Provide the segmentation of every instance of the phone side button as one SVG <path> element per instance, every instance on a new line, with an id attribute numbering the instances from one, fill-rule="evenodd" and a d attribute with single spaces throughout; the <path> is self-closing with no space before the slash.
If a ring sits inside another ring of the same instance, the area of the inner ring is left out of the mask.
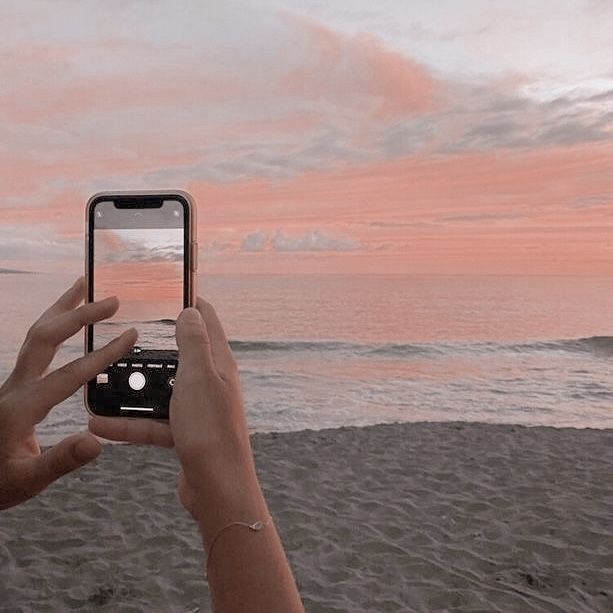
<path id="1" fill-rule="evenodd" d="M 191 242 L 191 251 L 190 255 L 191 263 L 191 272 L 197 272 L 198 268 L 198 242 Z"/>

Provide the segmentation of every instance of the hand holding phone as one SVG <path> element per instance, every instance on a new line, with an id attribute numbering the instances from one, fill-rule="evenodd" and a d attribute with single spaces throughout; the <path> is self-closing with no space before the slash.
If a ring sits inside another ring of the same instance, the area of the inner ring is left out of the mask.
<path id="1" fill-rule="evenodd" d="M 96 415 L 167 419 L 171 394 L 176 377 L 178 358 L 175 336 L 175 320 L 181 310 L 193 304 L 197 258 L 195 235 L 195 206 L 191 197 L 182 191 L 169 192 L 125 192 L 96 194 L 87 203 L 87 251 L 86 272 L 88 283 L 88 300 L 93 301 L 104 295 L 117 295 L 120 301 L 119 311 L 111 320 L 86 327 L 86 351 L 90 352 L 127 327 L 134 326 L 139 333 L 139 340 L 130 353 L 111 364 L 86 386 L 85 401 L 88 411 Z"/>
<path id="2" fill-rule="evenodd" d="M 182 468 L 179 484 L 179 495 L 182 503 L 200 524 L 207 540 L 210 530 L 215 528 L 225 515 L 252 513 L 262 515 L 266 510 L 257 480 L 244 409 L 238 369 L 221 323 L 213 307 L 199 297 L 196 309 L 190 308 L 183 311 L 178 318 L 176 331 L 179 354 L 179 365 L 171 402 L 169 424 L 153 420 L 134 420 L 92 416 L 88 426 L 92 433 L 103 438 L 140 444 L 152 444 L 162 446 L 175 446 Z"/>

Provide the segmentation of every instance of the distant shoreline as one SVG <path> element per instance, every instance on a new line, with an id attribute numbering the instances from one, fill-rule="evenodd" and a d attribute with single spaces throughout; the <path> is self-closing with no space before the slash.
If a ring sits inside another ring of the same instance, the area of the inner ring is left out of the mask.
<path id="1" fill-rule="evenodd" d="M 34 271 L 20 270 L 16 269 L 12 269 L 0 268 L 0 274 L 38 274 Z"/>

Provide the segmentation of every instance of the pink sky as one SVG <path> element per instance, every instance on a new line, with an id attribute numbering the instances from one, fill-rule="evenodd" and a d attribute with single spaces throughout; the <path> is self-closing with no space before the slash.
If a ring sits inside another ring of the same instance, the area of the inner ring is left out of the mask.
<path id="1" fill-rule="evenodd" d="M 35 1 L 0 9 L 0 20 L 9 27 L 0 45 L 0 117 L 0 268 L 82 270 L 83 205 L 90 194 L 103 189 L 188 189 L 199 202 L 200 269 L 209 273 L 288 272 L 532 273 L 612 274 L 613 270 L 613 76 L 610 66 L 613 44 L 605 25 L 613 21 L 613 9 L 597 2 L 570 2 L 564 16 L 549 1 L 496 4 L 475 0 L 472 11 L 460 11 L 456 3 L 397 3 L 368 11 L 365 0 L 329 4 L 289 1 L 281 9 L 265 1 L 257 11 L 232 4 L 185 3 L 181 14 L 170 0 L 146 7 L 138 1 L 110 9 L 102 3 L 59 4 L 42 11 Z"/>

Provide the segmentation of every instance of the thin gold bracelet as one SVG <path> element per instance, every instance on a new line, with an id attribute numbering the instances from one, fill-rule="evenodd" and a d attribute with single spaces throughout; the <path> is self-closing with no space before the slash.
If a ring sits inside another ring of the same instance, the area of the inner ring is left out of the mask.
<path id="1" fill-rule="evenodd" d="M 232 527 L 237 526 L 245 527 L 254 532 L 259 532 L 269 525 L 273 519 L 269 516 L 265 522 L 259 520 L 251 524 L 238 521 L 230 522 L 218 530 L 213 538 L 209 547 L 206 563 L 205 579 L 208 579 L 208 568 L 214 546 L 217 540 L 224 531 Z"/>

